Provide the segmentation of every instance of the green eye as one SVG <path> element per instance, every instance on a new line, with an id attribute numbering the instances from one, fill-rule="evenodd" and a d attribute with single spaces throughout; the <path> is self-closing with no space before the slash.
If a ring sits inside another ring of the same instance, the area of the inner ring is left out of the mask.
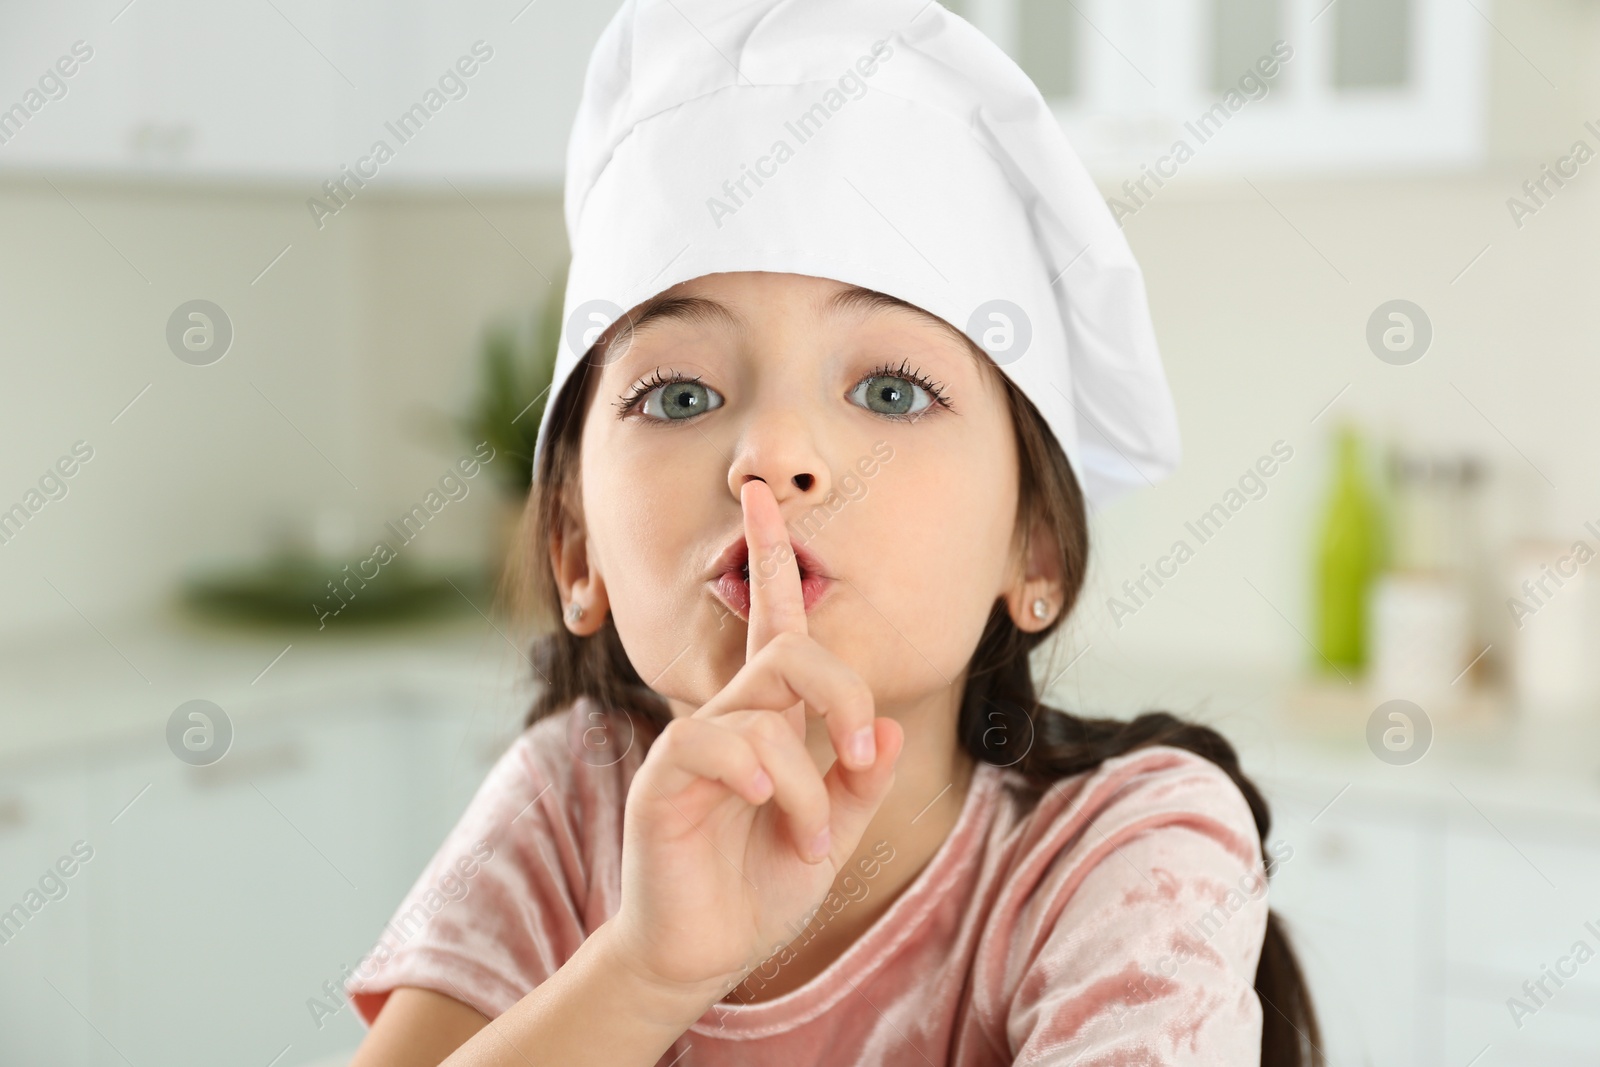
<path id="1" fill-rule="evenodd" d="M 934 406 L 953 407 L 941 387 L 903 361 L 897 366 L 885 363 L 864 376 L 847 395 L 852 402 L 882 417 L 904 421 L 916 421 Z M 615 404 L 619 418 L 626 419 L 636 414 L 655 422 L 686 421 L 723 405 L 724 398 L 697 377 L 658 370 L 649 380 L 642 382 Z"/>
<path id="2" fill-rule="evenodd" d="M 853 400 L 870 410 L 883 415 L 909 417 L 919 415 L 934 402 L 926 389 L 911 379 L 889 374 L 873 374 L 862 380 L 855 388 L 850 395 Z"/>
<path id="3" fill-rule="evenodd" d="M 681 421 L 721 406 L 722 398 L 716 391 L 697 381 L 680 379 L 663 383 L 652 388 L 642 395 L 640 408 L 646 416 L 663 421 Z"/>

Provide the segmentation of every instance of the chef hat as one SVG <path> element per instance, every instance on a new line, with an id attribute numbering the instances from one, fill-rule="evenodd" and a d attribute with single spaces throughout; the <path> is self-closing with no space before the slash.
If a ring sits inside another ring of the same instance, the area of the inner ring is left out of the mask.
<path id="1" fill-rule="evenodd" d="M 1150 320 L 1142 275 L 1121 231 L 1037 88 L 1013 61 L 982 33 L 932 0 L 624 0 L 593 51 L 568 148 L 564 209 L 572 255 L 550 396 L 553 400 L 596 338 L 626 311 L 680 282 L 720 271 L 777 271 L 823 277 L 887 293 L 935 314 L 983 348 L 1041 412 L 1071 462 L 1092 509 L 1132 487 L 1170 476 L 1181 456 L 1176 417 Z M 546 403 L 537 447 L 542 450 L 555 403 Z"/>

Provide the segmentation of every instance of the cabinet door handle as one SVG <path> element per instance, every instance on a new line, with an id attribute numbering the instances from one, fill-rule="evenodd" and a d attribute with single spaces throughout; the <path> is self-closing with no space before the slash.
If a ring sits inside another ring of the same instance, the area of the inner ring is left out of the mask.
<path id="1" fill-rule="evenodd" d="M 215 764 L 191 768 L 190 781 L 200 788 L 213 788 L 240 783 L 301 768 L 306 764 L 304 746 L 297 741 L 292 740 L 258 748 L 230 752 Z"/>
<path id="2" fill-rule="evenodd" d="M 1343 865 L 1353 861 L 1355 851 L 1348 835 L 1341 831 L 1323 831 L 1317 841 L 1319 856 L 1326 861 Z"/>
<path id="3" fill-rule="evenodd" d="M 21 797 L 15 795 L 0 799 L 0 831 L 7 831 L 19 829 L 27 824 L 28 820 L 26 807 Z"/>

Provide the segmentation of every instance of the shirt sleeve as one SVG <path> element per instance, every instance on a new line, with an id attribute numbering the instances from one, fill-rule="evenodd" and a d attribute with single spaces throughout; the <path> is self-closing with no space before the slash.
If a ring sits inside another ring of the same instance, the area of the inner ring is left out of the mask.
<path id="1" fill-rule="evenodd" d="M 544 751 L 562 746 L 567 716 L 559 713 L 528 727 L 495 763 L 453 829 L 399 905 L 376 945 L 343 986 L 363 1023 L 369 1027 L 394 988 L 404 985 L 431 989 L 470 1005 L 491 1020 L 508 1009 L 570 958 L 584 938 L 586 879 L 576 820 L 571 814 L 574 783 L 562 771 L 573 763 Z"/>
<path id="2" fill-rule="evenodd" d="M 1005 1023 L 1016 1067 L 1055 1065 L 1258 1065 L 1263 1011 L 1253 985 L 1268 918 L 1267 884 L 1257 829 L 1245 798 L 1222 769 L 1193 753 L 1161 746 L 1108 761 L 1080 795 L 1073 833 L 1054 859 L 1025 912 L 1014 989 Z"/>

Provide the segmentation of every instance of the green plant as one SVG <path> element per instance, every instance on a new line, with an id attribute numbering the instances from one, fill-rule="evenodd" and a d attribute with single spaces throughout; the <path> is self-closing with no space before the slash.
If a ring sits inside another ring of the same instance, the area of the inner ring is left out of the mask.
<path id="1" fill-rule="evenodd" d="M 566 277 L 565 270 L 552 286 L 529 337 L 511 323 L 500 321 L 486 328 L 481 346 L 479 393 L 462 427 L 472 441 L 489 441 L 500 459 L 490 467 L 505 492 L 517 500 L 525 496 L 531 484 L 534 450 L 558 351 Z"/>

